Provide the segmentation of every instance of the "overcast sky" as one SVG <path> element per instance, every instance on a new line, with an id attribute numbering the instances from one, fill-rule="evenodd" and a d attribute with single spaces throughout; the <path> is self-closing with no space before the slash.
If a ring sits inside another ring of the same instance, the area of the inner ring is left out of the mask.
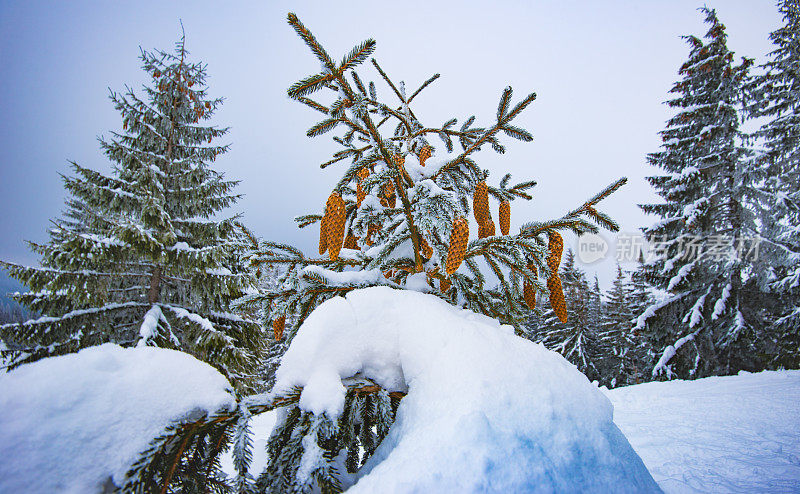
<path id="1" fill-rule="evenodd" d="M 424 124 L 436 127 L 451 117 L 477 116 L 477 124 L 491 124 L 502 88 L 512 85 L 516 100 L 534 90 L 539 97 L 516 122 L 534 133 L 533 143 L 511 143 L 502 157 L 487 149 L 476 155 L 480 165 L 491 170 L 493 185 L 507 170 L 518 180 L 531 177 L 539 182 L 529 203 L 512 203 L 512 232 L 526 220 L 558 217 L 622 175 L 630 182 L 601 206 L 630 233 L 652 222 L 636 205 L 657 200 L 643 177 L 656 172 L 646 166 L 645 155 L 657 150 L 668 111 L 663 103 L 689 50 L 680 35 L 706 33 L 699 1 L 673 0 L 588 1 L 318 2 L 53 2 L 0 0 L 0 259 L 28 264 L 37 262 L 24 240 L 45 241 L 49 219 L 60 216 L 65 197 L 60 174 L 70 174 L 68 159 L 107 173 L 109 166 L 98 147 L 97 137 L 121 128 L 122 121 L 108 99 L 108 91 L 148 82 L 138 60 L 139 47 L 171 49 L 179 35 L 181 18 L 192 58 L 208 64 L 210 94 L 227 99 L 212 123 L 230 128 L 231 151 L 213 164 L 230 178 L 242 181 L 238 191 L 246 195 L 233 210 L 244 214 L 244 222 L 262 238 L 288 241 L 310 253 L 317 246 L 316 229 L 297 230 L 292 218 L 300 213 L 319 212 L 343 167 L 318 168 L 337 148 L 328 135 L 309 140 L 304 132 L 319 119 L 319 114 L 285 96 L 288 85 L 319 70 L 319 64 L 285 21 L 287 12 L 294 11 L 337 60 L 355 44 L 369 37 L 377 40 L 376 58 L 396 81 L 404 80 L 412 89 L 437 71 L 443 76 L 416 99 L 412 108 Z M 729 46 L 739 56 L 755 57 L 758 64 L 772 48 L 767 35 L 781 23 L 773 0 L 708 1 L 728 28 Z M 604 286 L 611 280 L 615 262 L 609 260 L 585 267 L 590 274 L 597 270 Z M 393 102 L 368 63 L 359 71 L 363 79 L 376 80 L 378 92 Z"/>

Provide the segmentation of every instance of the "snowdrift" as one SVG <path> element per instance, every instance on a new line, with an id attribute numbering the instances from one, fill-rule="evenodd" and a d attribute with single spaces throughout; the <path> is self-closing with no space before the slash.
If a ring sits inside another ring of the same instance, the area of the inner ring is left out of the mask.
<path id="1" fill-rule="evenodd" d="M 434 296 L 380 286 L 350 292 L 346 298 L 330 299 L 315 310 L 300 329 L 277 372 L 276 392 L 287 391 L 294 386 L 304 387 L 300 400 L 301 409 L 336 417 L 341 413 L 346 393 L 340 379 L 358 375 L 368 377 L 390 391 L 406 391 L 390 433 L 360 473 L 361 479 L 347 492 L 661 492 L 633 448 L 612 421 L 613 408 L 606 396 L 560 355 L 514 335 L 512 328 L 480 315 L 453 307 Z"/>
<path id="2" fill-rule="evenodd" d="M 120 486 L 128 469 L 155 436 L 159 436 L 170 422 L 186 418 L 199 418 L 204 414 L 236 406 L 229 382 L 212 367 L 186 354 L 177 351 L 148 347 L 124 349 L 111 343 L 82 350 L 78 353 L 41 360 L 0 376 L 0 492 L 51 493 L 55 492 L 84 493 L 101 492 L 110 480 Z"/>

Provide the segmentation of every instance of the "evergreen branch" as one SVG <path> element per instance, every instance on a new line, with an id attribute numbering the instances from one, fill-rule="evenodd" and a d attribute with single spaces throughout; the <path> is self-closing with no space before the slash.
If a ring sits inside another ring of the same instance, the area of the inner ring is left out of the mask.
<path id="1" fill-rule="evenodd" d="M 303 96 L 297 96 L 296 100 L 324 114 L 328 115 L 331 112 L 328 108 L 315 101 L 310 99 Z"/>
<path id="2" fill-rule="evenodd" d="M 497 114 L 497 120 L 500 121 L 502 120 L 508 110 L 508 109 L 513 91 L 513 89 L 509 86 L 505 88 L 502 94 L 498 105 Z"/>
<path id="3" fill-rule="evenodd" d="M 533 137 L 531 133 L 524 129 L 510 125 L 505 125 L 502 129 L 505 134 L 515 139 L 525 142 L 529 142 L 533 140 Z"/>
<path id="4" fill-rule="evenodd" d="M 406 103 L 406 102 L 401 93 L 380 66 L 376 60 L 373 57 L 371 60 L 372 63 L 378 71 L 381 76 L 394 92 L 398 98 L 401 102 Z"/>
<path id="5" fill-rule="evenodd" d="M 367 96 L 367 92 L 360 78 L 356 72 L 352 70 L 351 75 L 351 76 L 355 84 L 359 91 L 363 96 Z"/>
<path id="6" fill-rule="evenodd" d="M 330 73 L 334 73 L 336 70 L 335 64 L 325 50 L 318 42 L 311 32 L 302 24 L 295 14 L 290 12 L 287 17 L 288 22 Z"/>
<path id="7" fill-rule="evenodd" d="M 339 68 L 339 73 L 342 73 L 360 64 L 375 51 L 376 41 L 370 38 L 366 40 L 352 49 L 349 54 L 344 57 Z"/>
<path id="8" fill-rule="evenodd" d="M 536 93 L 530 93 L 524 100 L 519 103 L 506 115 L 502 121 L 504 123 L 510 122 L 514 118 L 521 112 L 531 103 L 536 99 Z"/>
<path id="9" fill-rule="evenodd" d="M 294 83 L 287 91 L 289 98 L 298 99 L 321 89 L 332 80 L 332 76 L 329 74 L 314 74 Z"/>
<path id="10" fill-rule="evenodd" d="M 341 120 L 338 118 L 331 118 L 320 122 L 310 128 L 307 132 L 307 137 L 315 137 L 323 134 L 328 132 L 336 127 Z"/>
<path id="11" fill-rule="evenodd" d="M 319 221 L 322 219 L 322 215 L 316 214 L 306 214 L 308 215 L 303 215 L 295 217 L 294 219 L 297 224 L 299 228 L 303 228 Z"/>
<path id="12" fill-rule="evenodd" d="M 417 95 L 429 85 L 440 77 L 440 74 L 436 73 L 422 84 L 408 99 L 407 103 L 410 104 Z"/>

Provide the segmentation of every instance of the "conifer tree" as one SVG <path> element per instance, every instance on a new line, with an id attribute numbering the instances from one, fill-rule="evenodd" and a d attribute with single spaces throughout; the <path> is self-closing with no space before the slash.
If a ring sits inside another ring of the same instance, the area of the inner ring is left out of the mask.
<path id="1" fill-rule="evenodd" d="M 62 354 L 110 341 L 123 345 L 153 345 L 183 350 L 215 366 L 242 388 L 250 377 L 261 338 L 260 326 L 230 312 L 230 301 L 243 295 L 254 281 L 241 262 L 246 233 L 235 216 L 219 220 L 213 218 L 239 198 L 232 192 L 236 184 L 211 168 L 210 163 L 229 149 L 212 141 L 225 135 L 228 129 L 204 125 L 223 101 L 208 96 L 205 65 L 188 61 L 184 38 L 179 39 L 174 53 L 141 51 L 142 67 L 154 80 L 139 97 L 130 87 L 122 94 L 112 92 L 110 98 L 122 117 L 123 133 L 112 132 L 112 139 L 100 139 L 101 147 L 114 166 L 110 176 L 73 163 L 75 176 L 63 178 L 69 197 L 63 219 L 54 221 L 47 244 L 31 246 L 41 257 L 41 267 L 26 267 L 5 263 L 13 276 L 31 288 L 31 292 L 19 295 L 18 300 L 44 317 L 0 328 L 13 367 L 49 356 Z"/>
<path id="2" fill-rule="evenodd" d="M 756 134 L 764 145 L 764 152 L 755 159 L 762 165 L 764 185 L 761 233 L 766 240 L 763 251 L 764 259 L 771 269 L 774 281 L 772 285 L 780 295 L 780 307 L 775 325 L 768 330 L 777 347 L 773 350 L 775 364 L 791 367 L 800 366 L 800 265 L 800 131 L 800 75 L 798 71 L 800 48 L 800 4 L 795 0 L 784 0 L 779 3 L 779 10 L 783 17 L 784 25 L 769 35 L 776 48 L 769 55 L 770 60 L 761 66 L 763 74 L 755 78 L 748 87 L 750 99 L 749 111 L 751 116 L 768 120 Z"/>
<path id="3" fill-rule="evenodd" d="M 641 379 L 636 360 L 636 351 L 639 344 L 633 330 L 632 291 L 626 275 L 619 264 L 617 264 L 617 274 L 607 295 L 600 337 L 608 353 L 608 361 L 604 373 L 604 379 L 614 386 L 633 384 Z"/>
<path id="4" fill-rule="evenodd" d="M 345 164 L 341 178 L 320 211 L 295 218 L 300 227 L 316 226 L 320 231 L 319 253 L 326 257 L 312 257 L 285 243 L 263 241 L 250 260 L 253 269 L 275 263 L 285 267 L 277 288 L 240 299 L 242 308 L 262 307 L 273 327 L 282 327 L 287 319 L 297 322 L 274 336 L 290 342 L 303 321 L 320 303 L 355 289 L 377 285 L 422 291 L 514 326 L 521 333 L 538 296 L 547 295 L 555 301 L 561 318 L 568 317 L 558 271 L 563 243 L 558 230 L 569 230 L 579 234 L 598 230 L 598 225 L 616 231 L 614 221 L 596 209 L 596 204 L 626 182 L 619 180 L 562 217 L 553 220 L 524 222 L 517 233 L 509 232 L 513 201 L 532 199 L 528 191 L 536 184 L 531 179 L 513 185 L 508 174 L 494 182 L 477 161 L 477 151 L 488 148 L 503 154 L 502 135 L 529 142 L 532 134 L 511 122 L 536 99 L 533 93 L 512 105 L 512 88 L 503 90 L 493 123 L 477 127 L 475 115 L 468 118 L 459 126 L 455 117 L 438 127 L 422 124 L 423 113 L 411 106 L 418 94 L 439 78 L 437 73 L 412 92 L 392 79 L 375 59 L 369 60 L 380 81 L 388 90 L 390 100 L 379 97 L 378 85 L 363 78 L 356 70 L 375 50 L 374 40 L 363 41 L 337 63 L 293 13 L 287 20 L 318 59 L 322 69 L 290 86 L 288 96 L 321 114 L 322 120 L 307 131 L 310 138 L 338 129 L 334 141 L 342 148 L 320 167 Z M 270 464 L 254 484 L 259 491 L 335 491 L 342 486 L 337 469 L 357 470 L 376 448 L 391 426 L 400 397 L 369 384 L 359 387 L 354 384 L 347 396 L 342 417 L 335 425 L 325 416 L 314 416 L 292 403 L 282 415 L 269 442 Z M 305 451 L 322 451 L 314 465 L 305 464 L 301 475 L 297 474 Z M 539 277 L 549 280 L 547 291 Z"/>
<path id="5" fill-rule="evenodd" d="M 657 254 L 646 266 L 646 277 L 653 285 L 670 293 L 670 297 L 645 311 L 639 319 L 637 329 L 642 329 L 650 318 L 679 313 L 678 320 L 661 325 L 670 333 L 662 336 L 668 342 L 653 373 L 679 374 L 683 377 L 730 373 L 753 365 L 753 327 L 744 287 L 751 275 L 753 242 L 749 241 L 756 226 L 755 214 L 751 208 L 760 194 L 739 126 L 742 86 L 751 62 L 746 59 L 735 66 L 733 53 L 727 48 L 725 28 L 713 10 L 703 8 L 709 28 L 704 41 L 694 36 L 685 36 L 690 48 L 689 60 L 680 67 L 681 80 L 670 90 L 676 96 L 666 103 L 677 111 L 662 132 L 663 149 L 648 156 L 650 164 L 663 170 L 664 175 L 649 177 L 650 183 L 665 202 L 641 206 L 645 212 L 659 216 L 661 220 L 644 231 L 648 240 L 657 246 Z M 683 351 L 689 347 L 697 349 L 693 355 Z M 683 354 L 673 360 L 677 351 Z"/>

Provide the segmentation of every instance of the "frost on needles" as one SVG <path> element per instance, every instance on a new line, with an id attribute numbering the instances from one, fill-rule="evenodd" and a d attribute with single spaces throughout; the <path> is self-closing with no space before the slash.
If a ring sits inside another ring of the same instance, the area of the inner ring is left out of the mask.
<path id="1" fill-rule="evenodd" d="M 111 342 L 126 346 L 157 346 L 182 350 L 215 366 L 241 388 L 246 388 L 261 341 L 260 325 L 231 312 L 230 303 L 255 283 L 240 261 L 246 238 L 236 216 L 217 220 L 215 216 L 236 201 L 235 181 L 229 181 L 209 165 L 229 148 L 213 142 L 227 134 L 227 128 L 204 125 L 223 101 L 208 95 L 205 65 L 189 61 L 183 37 L 173 53 L 141 51 L 142 68 L 152 79 L 138 94 L 128 87 L 124 93 L 112 92 L 110 98 L 121 116 L 123 130 L 99 141 L 113 168 L 109 176 L 73 163 L 74 175 L 63 177 L 69 196 L 64 217 L 53 221 L 48 243 L 30 246 L 41 258 L 41 267 L 26 267 L 3 262 L 12 275 L 32 289 L 29 293 L 17 294 L 16 298 L 41 317 L 23 323 L 0 326 L 0 337 L 9 348 L 3 352 L 13 367 L 45 357 L 73 352 L 85 347 Z"/>

